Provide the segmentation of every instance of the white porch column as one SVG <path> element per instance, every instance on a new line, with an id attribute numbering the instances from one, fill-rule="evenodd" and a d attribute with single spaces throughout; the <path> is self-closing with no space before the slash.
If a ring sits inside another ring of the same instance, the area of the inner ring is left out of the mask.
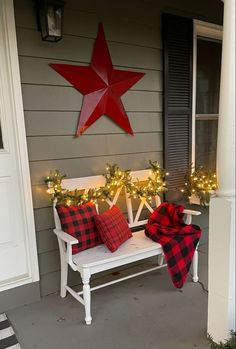
<path id="1" fill-rule="evenodd" d="M 231 329 L 235 329 L 235 0 L 224 0 L 224 13 L 223 36 L 221 82 L 220 95 L 219 120 L 217 155 L 217 167 L 219 186 L 217 197 L 211 200 L 210 207 L 209 240 L 209 288 L 208 311 L 208 326 L 207 330 L 215 342 L 223 341 L 227 338 Z"/>

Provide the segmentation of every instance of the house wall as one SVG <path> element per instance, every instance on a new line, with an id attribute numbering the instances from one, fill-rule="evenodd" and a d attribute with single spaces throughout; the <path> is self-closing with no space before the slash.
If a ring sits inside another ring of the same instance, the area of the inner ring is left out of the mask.
<path id="1" fill-rule="evenodd" d="M 161 28 L 161 12 L 167 12 L 217 23 L 222 23 L 222 4 L 220 0 L 181 1 L 129 0 L 112 1 L 106 0 L 100 1 L 89 0 L 83 1 L 67 0 L 64 17 L 64 37 L 59 43 L 48 43 L 41 41 L 41 34 L 37 31 L 34 4 L 34 0 L 15 0 L 15 10 L 18 46 L 27 138 L 32 186 L 41 282 L 41 296 L 59 290 L 59 254 L 55 237 L 51 231 L 54 225 L 51 206 L 44 183 L 44 179 L 51 169 L 58 169 L 71 177 L 85 176 L 103 173 L 107 163 L 116 163 L 124 168 L 141 169 L 146 167 L 149 159 L 162 162 L 162 51 Z M 57 73 L 49 67 L 49 63 L 89 64 L 99 22 L 103 23 L 113 63 L 116 68 L 145 72 L 145 76 L 122 97 L 127 112 L 134 132 L 133 137 L 123 132 L 119 127 L 106 117 L 101 118 L 79 138 L 74 138 L 75 131 L 82 100 L 82 95 Z M 77 283 L 76 279 L 72 276 L 71 283 Z"/>

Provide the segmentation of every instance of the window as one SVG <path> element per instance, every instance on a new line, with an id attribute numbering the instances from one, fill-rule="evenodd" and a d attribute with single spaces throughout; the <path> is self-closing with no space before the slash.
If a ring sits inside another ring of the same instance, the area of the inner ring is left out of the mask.
<path id="1" fill-rule="evenodd" d="M 221 35 L 222 37 L 222 27 L 202 22 L 196 21 L 195 26 L 194 50 L 193 85 L 193 143 L 192 156 L 195 167 L 203 166 L 212 169 L 216 170 L 217 135 L 218 129 L 219 98 L 220 86 L 221 56 L 222 48 Z"/>
<path id="2" fill-rule="evenodd" d="M 196 104 L 195 127 L 195 166 L 197 167 L 202 165 L 208 168 L 216 169 L 216 159 L 217 137 L 218 122 L 219 102 L 220 78 L 221 54 L 222 47 L 221 42 L 210 41 L 199 38 L 197 41 L 197 70 L 196 93 Z"/>

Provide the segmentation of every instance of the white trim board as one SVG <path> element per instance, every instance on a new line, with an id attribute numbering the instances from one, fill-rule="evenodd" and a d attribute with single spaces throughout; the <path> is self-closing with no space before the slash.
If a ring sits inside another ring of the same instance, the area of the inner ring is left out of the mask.
<path id="1" fill-rule="evenodd" d="M 199 37 L 212 38 L 210 39 L 221 40 L 222 42 L 223 34 L 223 26 L 215 24 L 202 21 L 198 20 L 194 20 L 194 30 L 197 36 Z"/>
<path id="2" fill-rule="evenodd" d="M 27 273 L 19 278 L 14 279 L 10 279 L 4 284 L 0 285 L 0 291 L 1 291 L 39 280 L 37 253 L 35 231 L 32 198 L 28 157 L 26 139 L 24 117 L 22 98 L 20 77 L 18 56 L 15 24 L 13 0 L 0 0 L 0 29 L 3 40 L 3 47 L 0 47 L 2 61 L 1 64 L 5 64 L 2 79 L 2 84 L 1 88 L 7 93 L 6 110 L 10 114 L 13 121 L 13 126 L 14 140 L 16 152 L 17 164 L 17 170 L 19 174 L 19 182 L 21 202 L 24 225 L 24 240 L 28 262 L 28 268 Z"/>

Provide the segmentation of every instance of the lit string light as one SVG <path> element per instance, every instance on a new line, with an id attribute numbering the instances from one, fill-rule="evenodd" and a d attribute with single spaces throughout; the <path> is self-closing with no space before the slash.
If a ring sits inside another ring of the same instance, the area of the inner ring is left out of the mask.
<path id="1" fill-rule="evenodd" d="M 216 173 L 212 170 L 201 166 L 193 170 L 192 166 L 189 168 L 185 176 L 185 182 L 184 186 L 181 190 L 185 197 L 189 201 L 192 195 L 194 195 L 200 199 L 200 204 L 202 205 L 209 204 L 211 194 L 218 188 L 217 179 Z"/>
<path id="2" fill-rule="evenodd" d="M 90 188 L 87 193 L 76 189 L 73 191 L 69 191 L 63 188 L 62 187 L 62 180 L 67 176 L 62 174 L 57 170 L 51 171 L 48 177 L 46 177 L 45 182 L 48 187 L 47 192 L 51 195 L 52 201 L 56 198 L 58 204 L 70 206 L 71 205 L 80 205 L 90 201 L 95 203 L 99 200 L 105 201 L 107 199 L 112 200 L 118 188 L 124 187 L 131 198 L 145 198 L 149 201 L 152 201 L 152 197 L 158 195 L 167 190 L 167 184 L 164 178 L 169 175 L 157 162 L 149 161 L 149 176 L 146 182 L 140 182 L 132 176 L 131 170 L 123 170 L 116 164 L 112 165 L 108 164 L 106 168 L 107 171 L 104 175 L 106 181 L 105 185 L 98 188 Z"/>

